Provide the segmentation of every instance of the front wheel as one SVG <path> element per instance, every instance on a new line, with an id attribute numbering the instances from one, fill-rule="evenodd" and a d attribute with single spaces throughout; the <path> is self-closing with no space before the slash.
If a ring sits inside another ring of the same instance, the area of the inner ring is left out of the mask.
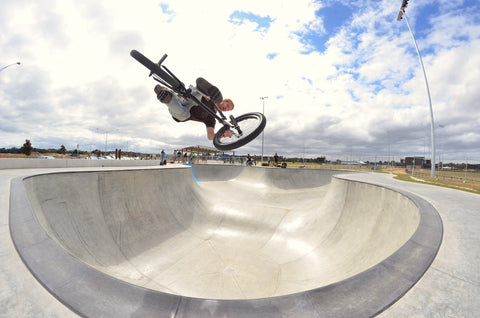
<path id="1" fill-rule="evenodd" d="M 238 148 L 248 143 L 257 137 L 263 130 L 266 124 L 266 118 L 262 113 L 255 112 L 251 113 L 248 113 L 235 118 L 235 120 L 238 126 L 239 130 L 233 127 L 223 126 L 215 135 L 213 142 L 214 145 L 217 149 L 226 151 Z M 232 136 L 226 137 L 224 135 L 227 130 L 231 130 Z"/>

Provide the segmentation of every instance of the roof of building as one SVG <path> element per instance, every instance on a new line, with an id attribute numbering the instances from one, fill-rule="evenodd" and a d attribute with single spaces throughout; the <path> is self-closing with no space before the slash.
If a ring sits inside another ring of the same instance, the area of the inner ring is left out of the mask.
<path id="1" fill-rule="evenodd" d="M 183 146 L 182 151 L 191 151 L 199 153 L 208 153 L 206 154 L 215 153 L 220 153 L 225 152 L 212 147 L 197 145 L 193 145 L 195 146 L 190 146 L 184 147 Z"/>

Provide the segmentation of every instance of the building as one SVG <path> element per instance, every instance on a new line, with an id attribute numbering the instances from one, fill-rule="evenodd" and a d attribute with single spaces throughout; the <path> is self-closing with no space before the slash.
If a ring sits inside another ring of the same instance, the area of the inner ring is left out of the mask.
<path id="1" fill-rule="evenodd" d="M 404 161 L 406 167 L 411 167 L 415 166 L 417 168 L 422 168 L 426 169 L 431 168 L 431 160 L 429 159 L 425 159 L 425 157 L 405 157 Z"/>

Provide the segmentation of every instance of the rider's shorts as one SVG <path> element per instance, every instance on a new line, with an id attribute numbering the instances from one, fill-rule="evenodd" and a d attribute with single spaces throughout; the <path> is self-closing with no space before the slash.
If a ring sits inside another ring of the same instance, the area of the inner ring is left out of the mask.
<path id="1" fill-rule="evenodd" d="M 190 110 L 191 108 L 197 104 L 194 101 L 187 99 L 182 100 L 173 94 L 171 101 L 165 105 L 167 105 L 170 113 L 177 121 L 184 121 L 191 117 Z M 201 100 L 201 95 L 193 90 L 192 95 Z"/>

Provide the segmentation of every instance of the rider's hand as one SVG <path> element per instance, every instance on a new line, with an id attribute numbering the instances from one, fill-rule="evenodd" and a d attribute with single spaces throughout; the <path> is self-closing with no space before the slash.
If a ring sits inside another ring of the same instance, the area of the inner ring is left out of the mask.
<path id="1" fill-rule="evenodd" d="M 230 130 L 226 130 L 223 135 L 222 137 L 226 137 L 224 138 L 228 137 L 232 137 L 233 135 L 231 131 Z"/>

